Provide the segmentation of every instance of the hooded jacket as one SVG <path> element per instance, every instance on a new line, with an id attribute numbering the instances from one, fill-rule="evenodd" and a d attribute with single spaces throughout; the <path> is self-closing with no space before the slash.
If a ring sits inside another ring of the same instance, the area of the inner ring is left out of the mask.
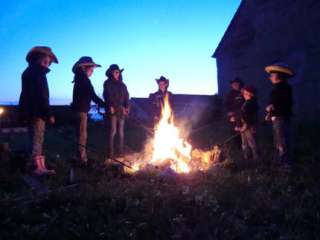
<path id="1" fill-rule="evenodd" d="M 123 82 L 121 77 L 120 75 L 120 80 L 113 80 L 115 79 L 109 77 L 104 83 L 104 87 L 103 96 L 106 103 L 106 112 L 110 113 L 110 109 L 112 106 L 115 110 L 115 114 L 120 117 L 123 117 L 123 109 L 129 107 L 129 93 L 126 86 Z"/>
<path id="2" fill-rule="evenodd" d="M 21 115 L 23 119 L 30 120 L 36 118 L 41 118 L 45 120 L 52 116 L 50 108 L 49 99 L 49 90 L 47 81 L 46 74 L 50 72 L 50 69 L 43 67 L 38 64 L 30 64 L 22 74 L 22 90 L 20 95 L 19 104 L 19 110 Z"/>
<path id="3" fill-rule="evenodd" d="M 73 94 L 73 100 L 71 104 L 71 107 L 74 111 L 79 112 L 89 112 L 90 109 L 90 105 L 91 101 L 92 101 L 99 105 L 99 107 L 103 107 L 104 105 L 104 101 L 96 95 L 94 89 L 90 80 L 84 72 L 80 69 L 78 69 L 75 75 L 73 83 L 74 83 Z"/>

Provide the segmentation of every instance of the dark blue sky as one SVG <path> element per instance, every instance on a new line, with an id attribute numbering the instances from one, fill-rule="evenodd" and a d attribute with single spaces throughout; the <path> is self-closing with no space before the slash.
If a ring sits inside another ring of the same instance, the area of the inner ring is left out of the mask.
<path id="1" fill-rule="evenodd" d="M 58 65 L 51 65 L 52 71 L 48 76 L 51 98 L 55 100 L 64 99 L 67 104 L 72 94 L 72 75 L 71 68 L 75 61 L 82 55 L 92 56 L 95 61 L 103 66 L 95 71 L 92 80 L 97 92 L 101 95 L 105 70 L 112 63 L 116 63 L 125 68 L 124 79 L 132 96 L 146 97 L 157 88 L 154 79 L 162 74 L 170 79 L 170 90 L 175 93 L 204 94 L 213 94 L 217 92 L 215 60 L 210 57 L 220 40 L 241 0 L 225 0 L 221 1 L 205 0 L 150 0 L 76 1 L 56 0 L 52 1 L 32 0 L 13 0 L 2 2 L 0 13 L 0 52 L 1 92 L 0 101 L 14 101 L 18 99 L 20 91 L 20 75 L 27 65 L 25 61 L 25 55 L 30 48 L 35 45 L 47 45 L 53 48 L 60 61 Z"/>

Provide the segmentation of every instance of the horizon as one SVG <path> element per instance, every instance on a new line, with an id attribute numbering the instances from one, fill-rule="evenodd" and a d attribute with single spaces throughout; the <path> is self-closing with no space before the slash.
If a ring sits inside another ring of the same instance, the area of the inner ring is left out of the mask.
<path id="1" fill-rule="evenodd" d="M 46 45 L 52 48 L 59 60 L 59 64 L 52 64 L 51 71 L 47 76 L 49 85 L 51 102 L 63 100 L 67 104 L 71 103 L 73 85 L 71 83 L 73 76 L 71 69 L 73 65 L 81 56 L 88 55 L 103 67 L 97 68 L 91 78 L 97 94 L 102 96 L 102 85 L 106 78 L 104 72 L 110 64 L 117 63 L 124 69 L 123 76 L 130 93 L 130 97 L 148 97 L 149 93 L 157 91 L 157 86 L 154 80 L 162 74 L 170 79 L 170 91 L 177 94 L 213 95 L 217 93 L 217 76 L 215 59 L 211 56 L 219 43 L 240 3 L 240 0 L 233 0 L 226 3 L 206 1 L 191 1 L 179 0 L 174 2 L 167 0 L 159 2 L 150 2 L 146 0 L 108 2 L 94 1 L 89 4 L 82 2 L 77 2 L 76 8 L 72 2 L 56 1 L 48 1 L 44 3 L 37 0 L 6 3 L 0 11 L 0 44 L 7 47 L 0 49 L 1 62 L 0 67 L 2 82 L 6 82 L 5 90 L 1 95 L 0 102 L 16 102 L 19 98 L 21 87 L 21 74 L 27 66 L 25 59 L 26 54 L 35 45 Z"/>

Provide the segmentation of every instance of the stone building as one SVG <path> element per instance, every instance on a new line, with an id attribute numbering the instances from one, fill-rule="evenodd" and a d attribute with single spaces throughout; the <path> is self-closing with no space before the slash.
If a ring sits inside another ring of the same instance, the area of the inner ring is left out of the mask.
<path id="1" fill-rule="evenodd" d="M 233 78 L 238 77 L 242 78 L 246 84 L 254 85 L 258 88 L 259 100 L 262 111 L 267 103 L 271 85 L 264 70 L 266 65 L 276 62 L 285 62 L 295 70 L 296 74 L 294 78 L 289 82 L 293 85 L 295 106 L 294 109 L 296 116 L 300 117 L 319 118 L 320 106 L 320 33 L 319 29 L 320 23 L 320 0 L 242 0 L 238 9 L 213 55 L 216 59 L 218 74 L 218 87 L 219 95 L 224 97 L 229 90 L 229 83 Z"/>

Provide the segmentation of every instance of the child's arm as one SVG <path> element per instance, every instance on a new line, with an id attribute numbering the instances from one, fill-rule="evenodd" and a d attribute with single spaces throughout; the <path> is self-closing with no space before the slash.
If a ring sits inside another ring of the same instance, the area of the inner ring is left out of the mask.
<path id="1" fill-rule="evenodd" d="M 90 93 L 92 101 L 96 103 L 96 105 L 97 103 L 99 107 L 104 107 L 105 105 L 104 101 L 99 97 L 97 95 L 95 92 L 95 91 L 91 83 L 90 84 Z"/>
<path id="2" fill-rule="evenodd" d="M 130 107 L 129 106 L 129 93 L 126 86 L 125 87 L 124 102 L 123 106 L 126 108 Z"/>

